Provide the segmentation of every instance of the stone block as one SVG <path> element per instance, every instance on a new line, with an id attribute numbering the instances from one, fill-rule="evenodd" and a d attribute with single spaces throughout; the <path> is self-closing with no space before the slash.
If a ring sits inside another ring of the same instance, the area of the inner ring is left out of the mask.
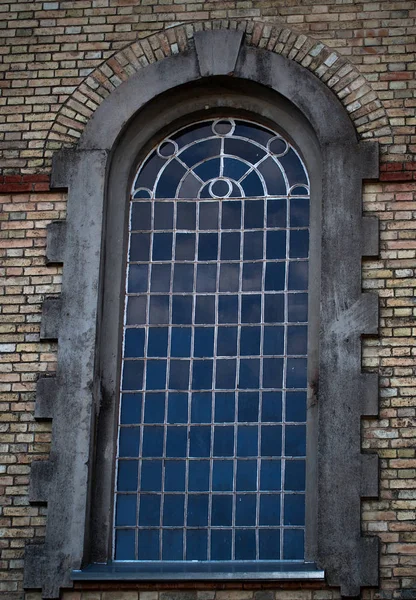
<path id="1" fill-rule="evenodd" d="M 200 72 L 203 77 L 215 75 L 226 75 L 230 74 L 234 71 L 242 41 L 243 34 L 239 31 L 233 30 L 209 30 L 194 33 L 195 45 L 199 66 Z"/>
<path id="2" fill-rule="evenodd" d="M 66 221 L 52 221 L 47 228 L 47 239 L 46 260 L 47 264 L 54 263 L 63 263 L 66 235 Z"/>
<path id="3" fill-rule="evenodd" d="M 56 340 L 58 337 L 59 327 L 61 315 L 61 302 L 59 298 L 53 297 L 49 297 L 44 300 L 42 307 L 42 315 L 40 337 L 43 340 Z"/>

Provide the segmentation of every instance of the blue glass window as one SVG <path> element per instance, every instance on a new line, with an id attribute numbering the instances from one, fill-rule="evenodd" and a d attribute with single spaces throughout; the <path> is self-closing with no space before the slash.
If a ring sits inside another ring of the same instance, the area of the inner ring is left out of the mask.
<path id="1" fill-rule="evenodd" d="M 130 208 L 117 465 L 114 517 L 114 560 L 194 560 L 205 561 L 238 560 L 304 560 L 307 351 L 308 327 L 309 191 L 307 173 L 297 151 L 280 134 L 254 123 L 232 118 L 207 120 L 182 129 L 161 141 L 146 159 L 134 178 Z"/>

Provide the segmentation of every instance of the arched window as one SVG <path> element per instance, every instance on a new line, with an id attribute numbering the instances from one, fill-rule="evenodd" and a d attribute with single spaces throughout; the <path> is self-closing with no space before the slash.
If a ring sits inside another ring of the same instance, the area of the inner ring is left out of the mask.
<path id="1" fill-rule="evenodd" d="M 361 292 L 361 257 L 377 255 L 378 220 L 362 217 L 361 183 L 378 175 L 378 145 L 359 141 L 347 112 L 323 82 L 296 62 L 245 43 L 241 30 L 196 31 L 194 47 L 141 69 L 106 98 L 89 121 L 77 147 L 54 156 L 53 186 L 69 188 L 67 226 L 53 224 L 48 235 L 53 257 L 64 261 L 62 296 L 43 303 L 42 337 L 58 339 L 58 376 L 39 380 L 36 412 L 53 418 L 52 450 L 49 461 L 35 461 L 32 466 L 30 500 L 48 504 L 45 544 L 26 547 L 25 587 L 42 588 L 45 597 L 54 598 L 74 580 L 171 580 L 242 579 L 323 579 L 349 597 L 378 581 L 377 539 L 360 535 L 360 498 L 377 495 L 377 457 L 360 453 L 360 416 L 377 414 L 377 378 L 361 373 L 361 334 L 377 332 L 377 297 Z M 302 162 L 310 178 L 309 302 L 307 367 L 308 371 L 304 563 L 302 559 L 303 477 L 295 470 L 303 461 L 304 410 L 304 303 L 306 267 L 305 226 L 300 208 L 306 206 L 308 181 Z M 189 162 L 181 136 L 194 136 L 191 154 L 209 144 L 218 146 Z M 139 541 L 145 532 L 160 532 L 146 545 L 152 560 L 141 559 Z M 180 428 L 186 428 L 186 453 L 180 457 L 169 453 L 181 447 Z M 240 561 L 236 550 L 273 558 Z M 196 252 L 192 260 L 178 257 L 190 248 L 179 239 L 186 237 Z M 120 488 L 122 469 L 130 467 L 129 490 Z M 117 445 L 117 412 L 122 385 L 120 441 Z M 237 321 L 220 322 L 220 314 L 233 314 L 237 302 Z M 197 532 L 191 544 L 204 559 L 189 551 L 187 532 Z M 154 498 L 141 522 L 141 500 Z M 231 525 L 214 525 L 216 518 L 229 518 L 231 502 Z M 286 208 L 286 225 L 281 227 L 278 206 Z M 121 542 L 114 554 L 114 519 Z M 127 253 L 131 259 L 125 311 Z M 170 395 L 179 414 L 171 424 Z M 205 460 L 210 467 L 196 469 L 197 490 L 191 471 Z M 196 348 L 212 348 L 212 355 L 196 356 Z M 210 258 L 211 242 L 217 235 L 217 254 Z M 120 383 L 122 347 L 127 368 Z M 118 503 L 126 503 L 120 512 L 127 523 L 117 521 Z M 145 490 L 142 465 L 150 465 Z M 217 550 L 233 560 L 214 560 Z M 114 465 L 117 446 L 119 466 L 116 483 Z M 270 533 L 270 542 L 262 540 L 262 526 Z M 239 234 L 239 259 L 232 255 Z M 165 560 L 167 547 L 178 560 Z M 202 330 L 209 341 L 195 343 Z M 243 148 L 260 153 L 251 159 Z M 206 521 L 194 525 L 191 514 Z M 238 171 L 224 173 L 225 163 Z M 297 164 L 302 181 L 291 170 Z M 261 213 L 264 225 L 254 226 Z M 277 520 L 263 526 L 262 518 Z M 251 132 L 239 137 L 242 126 Z M 270 490 L 268 480 L 281 487 Z M 226 379 L 235 372 L 234 385 Z"/>
<path id="2" fill-rule="evenodd" d="M 299 153 L 284 137 L 265 126 L 238 118 L 225 117 L 201 121 L 180 129 L 163 140 L 147 155 L 134 179 L 130 208 L 120 416 L 117 463 L 114 560 L 169 561 L 304 560 L 306 419 L 309 224 L 309 178 Z"/>

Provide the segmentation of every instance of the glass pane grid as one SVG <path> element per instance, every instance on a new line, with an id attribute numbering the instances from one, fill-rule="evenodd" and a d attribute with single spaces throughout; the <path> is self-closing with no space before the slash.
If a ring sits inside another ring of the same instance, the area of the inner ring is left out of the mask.
<path id="1" fill-rule="evenodd" d="M 178 198 L 150 200 L 144 195 L 131 202 L 123 355 L 117 471 L 114 558 L 118 560 L 303 560 L 306 414 L 308 227 L 309 201 L 306 193 L 266 196 L 215 198 L 212 184 L 209 197 L 191 200 Z M 219 144 L 219 168 L 222 177 L 225 163 L 224 137 Z"/>
<path id="2" fill-rule="evenodd" d="M 270 531 L 270 519 L 276 523 L 276 536 L 279 540 L 279 555 L 271 558 L 283 557 L 284 536 L 277 534 L 284 530 L 302 530 L 303 525 L 285 522 L 285 499 L 290 495 L 304 496 L 295 491 L 267 490 L 261 482 L 262 461 L 268 461 L 267 468 L 273 467 L 273 460 L 280 463 L 280 481 L 284 482 L 286 459 L 278 460 L 284 456 L 286 426 L 301 427 L 299 421 L 286 420 L 285 409 L 287 366 L 288 359 L 306 361 L 306 349 L 288 351 L 287 343 L 289 331 L 300 346 L 306 339 L 306 326 L 289 320 L 287 294 L 289 286 L 289 269 L 285 269 L 281 290 L 269 291 L 270 296 L 281 294 L 284 302 L 284 314 L 280 324 L 268 324 L 265 318 L 265 303 L 262 297 L 266 283 L 266 265 L 301 261 L 267 260 L 267 233 L 275 229 L 267 226 L 267 203 L 260 199 L 259 205 L 263 204 L 264 226 L 262 230 L 264 252 L 262 258 L 255 261 L 244 261 L 244 199 L 241 212 L 239 258 L 234 261 L 238 266 L 238 280 L 234 291 L 219 292 L 221 267 L 231 261 L 221 261 L 221 241 L 223 233 L 220 220 L 216 232 L 218 237 L 213 265 L 219 265 L 215 270 L 215 292 L 201 294 L 196 290 L 198 267 L 211 261 L 197 261 L 201 227 L 186 232 L 195 234 L 195 254 L 191 266 L 192 287 L 186 292 L 174 292 L 175 268 L 180 261 L 175 260 L 176 238 L 178 231 L 173 229 L 171 258 L 168 264 L 169 289 L 164 292 L 152 292 L 152 266 L 164 263 L 148 261 L 147 290 L 140 293 L 129 292 L 126 299 L 145 296 L 143 327 L 126 324 L 125 343 L 130 332 L 143 332 L 143 351 L 133 358 L 125 356 L 125 364 L 142 366 L 135 373 L 143 373 L 141 384 L 124 382 L 122 406 L 127 397 L 141 395 L 140 423 L 121 423 L 119 460 L 123 462 L 141 460 L 138 464 L 138 483 L 142 493 L 119 491 L 124 503 L 128 497 L 138 499 L 133 521 L 126 524 L 116 524 L 116 528 L 149 532 L 149 555 L 134 555 L 135 559 L 160 559 L 164 557 L 163 543 L 165 530 L 182 537 L 181 545 L 177 540 L 177 558 L 193 559 L 187 552 L 188 531 L 198 531 L 206 546 L 205 560 L 219 559 L 212 555 L 212 531 L 222 532 L 223 542 L 230 536 L 228 559 L 234 559 L 244 553 L 235 546 L 237 542 L 244 546 L 243 531 L 252 531 L 256 554 L 242 558 L 261 558 L 262 541 L 261 530 Z M 216 398 L 220 390 L 232 394 L 235 399 L 232 432 L 228 421 L 215 420 Z M 142 465 L 145 461 L 151 467 L 161 462 L 160 490 L 145 491 L 140 483 Z M 202 494 L 189 488 L 189 467 L 191 462 L 208 468 L 208 483 Z M 244 295 L 260 295 L 260 317 L 256 323 L 244 321 L 242 313 Z M 219 297 L 236 295 L 236 319 L 231 323 L 219 323 Z M 263 416 L 263 394 L 268 391 L 269 395 L 282 393 L 282 418 Z M 160 296 L 169 300 L 166 304 L 168 315 L 166 325 L 151 324 L 151 298 Z M 214 489 L 213 471 L 219 462 L 233 464 L 225 473 L 232 473 L 232 484 L 228 490 Z M 261 272 L 257 289 L 243 292 L 243 264 L 260 264 Z M 186 422 L 175 423 L 169 414 L 169 396 L 182 393 L 186 409 Z M 277 453 L 267 449 L 262 437 L 265 427 L 275 428 L 281 422 L 281 450 Z M 197 323 L 196 308 L 199 297 L 212 299 L 212 323 Z M 237 464 L 251 466 L 254 483 L 252 490 L 246 490 L 237 484 Z M 167 463 L 183 473 L 181 490 L 165 489 Z M 281 362 L 282 374 L 280 382 L 267 382 L 263 364 L 268 360 L 276 362 L 277 356 Z M 191 526 L 193 516 L 188 516 L 194 502 L 200 503 L 206 512 L 205 530 L 201 525 Z M 211 366 L 205 384 L 194 383 L 193 365 L 207 363 Z M 205 358 L 203 348 L 195 348 L 195 334 L 199 335 L 202 329 L 208 332 L 207 340 L 212 339 L 212 349 Z M 263 497 L 279 505 L 280 519 L 262 517 L 261 510 L 271 509 Z M 176 429 L 183 434 L 183 452 L 178 449 L 181 439 L 170 449 L 167 445 L 169 433 Z M 173 302 L 175 296 L 187 298 L 183 317 L 175 318 Z M 257 373 L 240 387 L 239 378 L 250 365 L 247 361 L 254 361 Z M 137 438 L 137 452 L 133 457 L 123 434 L 129 429 Z M 172 356 L 172 340 L 182 332 L 183 341 L 182 356 Z M 218 511 L 216 504 L 221 496 L 231 503 L 221 506 L 222 520 L 212 521 Z M 170 376 L 172 368 L 181 364 L 179 381 L 172 387 Z M 225 457 L 214 447 L 218 437 L 219 448 L 231 439 L 232 446 Z M 148 513 L 147 502 L 140 502 L 147 496 L 158 508 L 158 515 Z M 279 328 L 283 345 L 279 353 L 272 335 Z M 209 412 L 205 425 L 201 424 L 201 416 L 193 417 L 192 410 Z M 193 439 L 206 444 L 206 451 L 190 448 Z M 288 222 L 286 248 L 289 252 L 291 227 Z M 154 224 L 155 201 L 151 206 L 151 229 Z M 303 385 L 295 382 L 290 389 L 304 391 Z M 195 202 L 199 225 L 199 208 L 208 201 Z M 293 289 L 292 294 L 300 294 L 306 290 L 306 285 L 300 289 Z M 154 234 L 150 234 L 149 254 L 152 250 Z M 158 556 L 151 548 L 157 538 Z M 148 449 L 147 431 L 154 442 Z M 303 458 L 288 457 L 290 461 L 303 462 Z M 221 367 L 224 371 L 226 382 L 221 382 Z M 265 341 L 274 344 L 271 348 L 265 348 Z M 173 515 L 171 525 L 167 516 L 168 512 Z M 239 438 L 244 449 L 239 454 Z M 203 457 L 194 456 L 195 452 L 205 453 Z M 176 223 L 177 201 L 173 213 Z M 139 553 L 139 546 L 134 537 L 134 545 Z M 222 430 L 225 442 L 220 436 Z"/>

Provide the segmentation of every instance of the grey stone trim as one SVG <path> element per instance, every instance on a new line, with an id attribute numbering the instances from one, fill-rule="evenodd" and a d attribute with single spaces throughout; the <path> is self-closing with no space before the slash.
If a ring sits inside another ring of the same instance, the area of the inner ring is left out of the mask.
<path id="1" fill-rule="evenodd" d="M 207 83 L 205 90 L 223 89 L 222 95 L 211 95 L 211 110 L 235 106 L 227 91 L 234 83 L 245 103 L 243 109 L 268 119 L 261 102 L 245 95 L 246 86 L 256 84 L 260 96 L 273 95 L 274 102 L 294 140 L 305 140 L 305 148 L 316 148 L 322 170 L 312 167 L 312 193 L 316 207 L 311 244 L 315 264 L 311 274 L 311 362 L 308 428 L 308 502 L 307 559 L 325 570 L 330 585 L 339 586 L 344 596 L 357 596 L 362 586 L 378 585 L 378 539 L 361 537 L 360 520 L 361 497 L 376 494 L 377 468 L 360 450 L 360 417 L 376 410 L 374 377 L 361 374 L 361 335 L 376 335 L 378 323 L 377 296 L 361 293 L 361 258 L 369 251 L 364 241 L 367 225 L 362 216 L 362 179 L 377 176 L 377 146 L 359 142 L 350 118 L 332 92 L 310 72 L 282 56 L 241 45 L 231 78 L 224 77 L 224 66 L 212 49 L 210 33 L 199 34 L 199 51 L 190 50 L 142 69 L 119 87 L 99 106 L 87 126 L 76 150 L 60 152 L 54 159 L 52 185 L 69 188 L 68 211 L 61 307 L 46 300 L 41 334 L 49 340 L 57 336 L 59 324 L 57 391 L 53 414 L 52 446 L 49 466 L 34 466 L 33 498 L 43 502 L 47 493 L 48 513 L 45 543 L 39 561 L 48 567 L 35 574 L 32 550 L 26 567 L 25 586 L 42 589 L 43 598 L 57 598 L 61 587 L 71 587 L 71 573 L 93 560 L 109 558 L 109 541 L 102 532 L 97 554 L 93 532 L 107 531 L 111 520 L 111 505 L 102 503 L 101 521 L 94 512 L 90 519 L 91 500 L 112 487 L 113 438 L 94 434 L 115 424 L 109 417 L 115 409 L 117 392 L 121 282 L 117 254 L 123 254 L 123 217 L 118 231 L 111 238 L 111 252 L 106 253 L 102 233 L 110 230 L 104 216 L 112 205 L 124 214 L 130 179 L 140 154 L 116 153 L 126 139 L 125 149 L 142 148 L 151 141 L 147 120 L 140 121 L 140 112 L 147 103 L 168 91 L 169 101 L 153 119 L 160 129 L 177 119 L 184 107 L 195 115 L 197 101 L 183 97 L 193 86 L 182 92 L 181 104 L 174 104 L 179 85 Z M 113 303 L 110 330 L 102 331 L 102 304 Z M 118 173 L 121 184 L 105 194 L 114 179 L 108 173 Z M 200 64 L 206 73 L 223 76 L 218 80 L 200 77 Z M 105 464 L 104 485 L 97 477 Z M 236 48 L 236 36 L 230 37 L 230 46 Z M 113 288 L 109 300 L 102 290 Z M 139 121 L 140 127 L 126 126 Z"/>
<path id="2" fill-rule="evenodd" d="M 66 222 L 61 220 L 62 221 L 52 221 L 47 227 L 47 236 L 46 259 L 47 264 L 54 263 L 63 263 L 63 259 L 66 234 Z"/>
<path id="3" fill-rule="evenodd" d="M 45 543 L 37 559 L 47 565 L 41 579 L 33 566 L 33 550 L 25 570 L 25 585 L 30 588 L 42 588 L 43 598 L 58 598 L 60 587 L 72 587 L 70 575 L 73 568 L 80 568 L 88 526 L 88 500 L 90 484 L 90 452 L 94 434 L 93 421 L 95 389 L 94 377 L 101 241 L 105 176 L 107 153 L 100 151 L 80 152 L 63 152 L 55 162 L 57 169 L 53 180 L 60 185 L 68 184 L 70 201 L 68 205 L 67 234 L 64 257 L 64 268 L 61 300 L 46 299 L 43 307 L 42 336 L 48 339 L 56 337 L 59 329 L 57 384 L 52 423 L 52 443 L 50 459 L 47 463 L 33 462 L 31 499 L 38 502 L 47 500 L 48 510 Z M 58 170 L 65 163 L 64 171 Z"/>
<path id="4" fill-rule="evenodd" d="M 362 246 L 362 257 L 377 257 L 379 254 L 379 221 L 377 217 L 374 217 L 363 217 L 362 222 L 362 236 L 361 240 Z"/>
<path id="5" fill-rule="evenodd" d="M 325 581 L 325 572 L 317 569 L 315 563 L 304 563 L 284 561 L 280 562 L 272 561 L 217 561 L 209 563 L 194 561 L 141 561 L 140 570 L 143 580 L 147 582 L 185 581 L 203 581 L 207 579 L 207 573 L 210 581 L 226 582 L 255 582 L 272 580 L 277 582 L 288 581 Z M 109 565 L 100 563 L 92 564 L 80 571 L 74 571 L 72 577 L 74 581 L 99 581 L 104 582 L 137 581 L 137 563 L 129 561 L 113 562 Z"/>
<path id="6" fill-rule="evenodd" d="M 364 417 L 377 417 L 379 412 L 378 400 L 379 378 L 377 373 L 366 373 L 361 375 L 361 388 L 360 395 L 362 402 L 362 408 L 361 415 Z"/>
<path id="7" fill-rule="evenodd" d="M 335 319 L 331 324 L 329 329 L 330 333 L 337 335 L 347 340 L 351 335 L 360 334 L 375 335 L 378 330 L 378 295 L 371 293 L 364 293 L 348 308 L 339 315 L 337 315 Z"/>
<path id="8" fill-rule="evenodd" d="M 40 338 L 42 340 L 57 340 L 61 316 L 61 299 L 54 297 L 47 297 L 44 301 L 42 307 Z"/>
<path id="9" fill-rule="evenodd" d="M 239 52 L 243 37 L 243 32 L 236 30 L 212 30 L 196 32 L 194 38 L 200 73 L 202 77 L 217 75 L 230 75 L 234 71 Z"/>
<path id="10" fill-rule="evenodd" d="M 379 459 L 377 454 L 361 454 L 361 485 L 360 496 L 363 498 L 377 498 L 379 494 L 379 479 L 378 475 L 379 471 Z"/>
<path id="11" fill-rule="evenodd" d="M 46 504 L 49 496 L 49 490 L 51 481 L 52 469 L 52 464 L 48 461 L 43 461 L 37 460 L 32 462 L 31 467 L 31 473 L 29 489 L 29 502 L 39 504 Z"/>
<path id="12" fill-rule="evenodd" d="M 378 537 L 362 537 L 360 540 L 360 578 L 362 587 L 370 587 L 375 585 L 374 581 L 378 581 L 379 558 L 380 550 L 380 541 Z M 343 592 L 343 588 L 341 586 L 341 593 Z"/>
<path id="13" fill-rule="evenodd" d="M 377 293 L 371 293 L 367 292 L 362 295 L 361 305 L 364 315 L 363 313 L 364 322 L 362 326 L 361 334 L 366 335 L 378 335 L 379 319 L 379 299 Z"/>
<path id="14" fill-rule="evenodd" d="M 45 569 L 44 558 L 44 544 L 29 544 L 25 546 L 24 559 L 24 563 L 25 567 L 23 584 L 25 588 L 29 588 L 38 589 L 43 587 Z"/>
<path id="15" fill-rule="evenodd" d="M 379 146 L 378 142 L 370 141 L 363 141 L 359 143 L 360 159 L 360 169 L 362 174 L 362 178 L 371 180 L 378 179 L 379 175 Z"/>
<path id="16" fill-rule="evenodd" d="M 118 137 L 134 114 L 140 110 L 145 104 L 164 92 L 179 85 L 197 81 L 200 77 L 199 68 L 195 51 L 172 56 L 158 62 L 149 65 L 112 92 L 108 98 L 111 102 L 103 102 L 95 112 L 87 124 L 83 134 L 79 141 L 77 148 L 84 150 L 99 149 L 111 151 Z M 72 151 L 58 152 L 59 174 L 59 181 L 65 181 L 65 156 Z M 54 179 L 55 164 L 53 161 L 53 183 Z"/>
<path id="17" fill-rule="evenodd" d="M 37 380 L 36 391 L 35 419 L 40 420 L 51 420 L 53 417 L 53 411 L 57 389 L 56 377 L 52 376 L 42 376 Z"/>
<path id="18" fill-rule="evenodd" d="M 68 188 L 71 177 L 71 169 L 73 164 L 76 163 L 77 150 L 73 148 L 64 148 L 55 153 L 52 158 L 51 187 L 57 189 L 61 188 L 64 189 Z"/>
<path id="19" fill-rule="evenodd" d="M 361 582 L 361 587 L 374 587 L 374 581 L 378 579 L 379 549 L 379 539 L 375 537 L 358 537 L 354 542 L 357 566 L 353 573 L 349 572 L 348 564 L 341 564 L 339 570 L 342 576 L 342 580 L 348 583 L 340 585 L 341 596 L 343 600 L 352 599 L 357 600 L 361 597 L 359 589 L 355 588 L 353 583 L 356 578 Z M 327 583 L 331 586 L 339 586 L 338 579 L 332 577 L 331 572 L 327 570 Z"/>

